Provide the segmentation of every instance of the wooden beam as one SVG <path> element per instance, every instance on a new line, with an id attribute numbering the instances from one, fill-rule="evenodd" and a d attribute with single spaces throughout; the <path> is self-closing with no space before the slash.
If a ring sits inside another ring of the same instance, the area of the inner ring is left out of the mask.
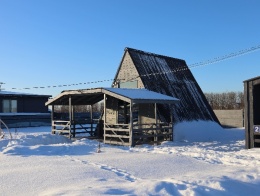
<path id="1" fill-rule="evenodd" d="M 91 136 L 93 136 L 93 105 L 90 105 L 90 111 L 91 125 Z"/>
<path id="2" fill-rule="evenodd" d="M 174 106 L 173 105 L 169 105 L 170 111 L 170 125 L 172 125 L 172 134 L 171 141 L 174 141 L 174 132 L 173 119 L 173 108 Z"/>
<path id="3" fill-rule="evenodd" d="M 250 139 L 250 148 L 254 148 L 254 131 L 253 127 L 254 123 L 254 108 L 253 104 L 254 102 L 253 89 L 254 91 L 253 81 L 250 81 L 249 84 L 249 120 L 248 118 L 249 122 L 249 129 L 250 137 L 249 135 Z"/>
<path id="4" fill-rule="evenodd" d="M 73 136 L 75 139 L 76 133 L 76 125 L 75 118 L 74 109 L 74 105 L 70 106 L 72 107 L 72 112 L 71 110 L 72 114 L 72 118 L 73 130 Z"/>
<path id="5" fill-rule="evenodd" d="M 103 128 L 107 131 L 113 131 L 126 132 L 130 132 L 130 129 L 116 128 Z"/>
<path id="6" fill-rule="evenodd" d="M 72 104 L 71 106 L 72 99 L 70 95 L 69 97 L 69 119 L 70 123 L 69 134 L 70 139 L 71 137 L 71 131 L 72 117 Z"/>
<path id="7" fill-rule="evenodd" d="M 54 117 L 54 111 L 55 113 L 54 108 L 55 108 L 53 104 L 51 107 L 52 107 L 51 117 L 51 121 L 53 125 Z M 56 127 L 54 126 L 52 126 L 52 134 L 55 134 L 55 131 Z M 1 128 L 1 127 L 0 126 L 0 128 Z"/>
<path id="8" fill-rule="evenodd" d="M 154 132 L 155 137 L 154 138 L 154 143 L 155 141 L 157 145 L 158 143 L 158 137 L 157 136 L 158 132 L 157 128 L 158 130 L 158 121 L 157 117 L 158 119 L 157 114 L 157 105 L 158 104 L 154 103 L 154 107 L 155 117 L 155 124 L 156 128 Z"/>
<path id="9" fill-rule="evenodd" d="M 124 143 L 117 141 L 107 141 L 103 143 L 110 144 L 114 144 L 119 145 L 128 146 L 132 144 L 129 142 L 124 142 Z"/>
<path id="10" fill-rule="evenodd" d="M 106 112 L 106 104 L 107 106 L 106 101 L 106 95 L 104 92 L 104 102 L 103 100 L 104 104 L 104 119 L 103 126 L 104 134 L 103 139 L 105 144 L 106 142 L 106 136 L 105 138 L 106 133 L 106 129 L 105 128 L 107 115 Z"/>
<path id="11" fill-rule="evenodd" d="M 248 81 L 244 83 L 244 106 L 245 106 L 244 110 L 244 114 L 245 130 L 245 148 L 248 149 L 250 148 L 250 120 L 249 122 L 250 115 L 249 110 L 250 112 L 249 104 L 250 106 L 249 101 L 249 83 Z"/>
<path id="12" fill-rule="evenodd" d="M 124 108 L 124 123 L 127 124 L 128 123 L 127 114 L 127 105 L 125 101 L 123 106 Z"/>
<path id="13" fill-rule="evenodd" d="M 133 104 L 131 100 L 130 105 L 130 116 L 129 114 L 130 118 L 130 124 L 129 122 L 130 125 L 129 127 L 130 131 L 129 135 L 130 133 L 130 137 L 129 141 L 132 148 L 134 145 L 133 130 L 133 113 L 132 115 L 133 111 Z"/>

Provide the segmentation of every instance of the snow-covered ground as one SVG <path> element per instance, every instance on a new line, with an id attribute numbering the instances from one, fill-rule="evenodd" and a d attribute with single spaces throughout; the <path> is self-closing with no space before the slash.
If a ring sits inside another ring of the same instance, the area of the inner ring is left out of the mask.
<path id="1" fill-rule="evenodd" d="M 0 140 L 0 195 L 190 195 L 260 195 L 260 149 L 258 148 L 248 150 L 244 149 L 244 129 L 223 129 L 216 124 L 211 122 L 178 123 L 174 128 L 175 142 L 165 142 L 161 145 L 156 146 L 144 145 L 132 148 L 119 146 L 114 146 L 101 144 L 101 152 L 97 153 L 98 141 L 84 139 L 72 141 L 62 136 L 50 134 L 50 127 L 24 128 L 12 129 L 13 139 L 9 141 L 7 133 L 5 138 Z"/>

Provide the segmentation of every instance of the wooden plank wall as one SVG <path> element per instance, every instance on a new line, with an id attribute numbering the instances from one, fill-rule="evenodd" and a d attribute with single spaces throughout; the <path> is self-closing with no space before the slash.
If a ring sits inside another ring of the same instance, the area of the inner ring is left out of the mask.
<path id="1" fill-rule="evenodd" d="M 107 95 L 106 108 L 107 106 L 106 111 L 106 123 L 113 124 L 117 124 L 117 114 L 118 100 L 112 97 L 108 96 Z"/>
<path id="2" fill-rule="evenodd" d="M 255 144 L 255 142 L 254 125 L 258 125 L 260 122 L 260 116 L 259 118 L 260 110 L 259 106 L 260 104 L 260 78 L 254 78 L 256 79 L 249 80 L 244 82 L 244 96 L 245 96 L 244 100 L 245 108 L 245 126 L 246 134 L 245 132 L 246 139 L 245 137 L 246 143 L 246 149 L 253 148 L 256 146 L 259 146 L 259 144 Z"/>
<path id="3" fill-rule="evenodd" d="M 214 112 L 219 120 L 221 125 L 225 127 L 244 127 L 244 110 L 214 110 Z"/>

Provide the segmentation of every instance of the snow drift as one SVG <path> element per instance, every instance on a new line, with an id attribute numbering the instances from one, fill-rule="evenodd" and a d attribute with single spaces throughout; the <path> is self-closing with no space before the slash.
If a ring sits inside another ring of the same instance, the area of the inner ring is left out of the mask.
<path id="1" fill-rule="evenodd" d="M 97 153 L 99 142 L 94 140 L 83 139 L 72 141 L 62 136 L 50 134 L 51 127 L 28 128 L 18 129 L 12 141 L 7 138 L 0 140 L 0 189 L 2 195 L 129 195 L 245 195 L 258 195 L 260 190 L 260 156 L 259 149 L 244 150 L 244 129 L 223 129 L 213 123 L 197 122 L 177 124 L 174 133 L 180 137 L 178 141 L 171 142 L 167 141 L 158 146 L 146 145 L 138 146 L 133 148 L 101 144 L 101 153 Z M 206 132 L 208 137 L 197 136 Z M 215 137 L 219 135 L 221 133 L 217 141 Z"/>

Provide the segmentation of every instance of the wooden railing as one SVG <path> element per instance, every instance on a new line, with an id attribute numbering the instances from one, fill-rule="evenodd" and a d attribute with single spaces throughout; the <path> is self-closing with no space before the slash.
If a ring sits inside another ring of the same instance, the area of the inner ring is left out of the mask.
<path id="1" fill-rule="evenodd" d="M 95 129 L 98 123 L 98 119 L 93 119 L 92 121 L 90 120 L 86 122 L 87 121 L 80 121 L 76 120 L 72 121 L 71 127 L 71 131 L 73 135 L 74 138 L 76 134 L 90 134 L 87 136 L 91 136 L 91 137 L 95 135 Z"/>
<path id="2" fill-rule="evenodd" d="M 131 142 L 130 133 L 130 125 L 128 124 L 110 124 L 106 123 L 104 126 L 104 143 L 115 144 L 124 145 L 129 146 Z"/>
<path id="3" fill-rule="evenodd" d="M 4 138 L 5 135 L 4 132 L 1 127 L 3 126 L 1 124 L 3 124 L 7 130 L 10 136 L 10 139 L 12 139 L 12 135 L 7 125 L 0 119 L 0 135 L 0 139 Z"/>
<path id="4" fill-rule="evenodd" d="M 71 121 L 59 120 L 56 120 L 52 121 L 52 132 L 53 134 L 57 133 L 58 134 L 69 135 L 69 137 L 75 137 L 77 133 L 78 134 L 90 134 L 86 136 L 94 136 L 95 129 L 96 123 L 97 125 L 97 120 L 93 120 L 92 122 L 87 123 L 84 121 Z"/>
<path id="5" fill-rule="evenodd" d="M 54 134 L 58 133 L 59 134 L 68 134 L 70 138 L 71 136 L 71 125 L 70 121 L 54 120 L 56 121 L 52 121 L 52 133 Z"/>
<path id="6" fill-rule="evenodd" d="M 114 144 L 125 145 L 129 146 L 130 145 L 134 146 L 135 145 L 140 143 L 149 142 L 157 143 L 160 141 L 168 140 L 172 140 L 173 138 L 173 129 L 172 124 L 168 123 L 151 123 L 147 124 L 133 124 L 133 127 L 131 132 L 130 124 L 105 124 L 104 129 L 104 143 Z"/>
<path id="7" fill-rule="evenodd" d="M 162 141 L 166 140 L 170 140 L 170 142 L 173 138 L 173 128 L 171 123 L 150 123 L 146 124 L 134 124 L 133 129 L 133 140 L 135 144 L 138 144 L 139 142 L 143 143 L 144 141 L 157 143 L 162 140 Z"/>

